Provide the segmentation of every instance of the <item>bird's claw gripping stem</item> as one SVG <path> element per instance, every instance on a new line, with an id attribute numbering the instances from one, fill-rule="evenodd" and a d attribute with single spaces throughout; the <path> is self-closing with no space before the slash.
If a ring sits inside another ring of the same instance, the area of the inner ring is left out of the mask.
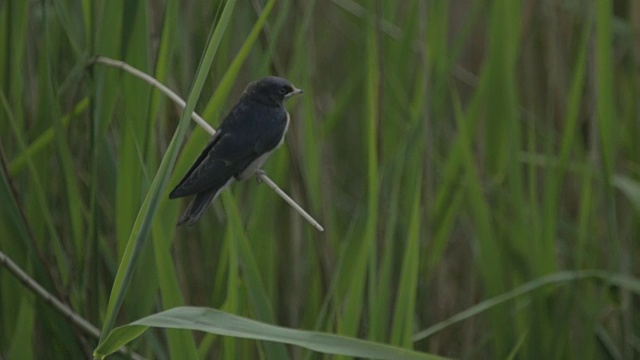
<path id="1" fill-rule="evenodd" d="M 257 171 L 256 169 L 255 176 L 257 184 L 261 184 L 263 182 L 261 178 L 259 178 L 263 175 L 266 175 L 266 172 L 262 169 L 258 169 Z"/>

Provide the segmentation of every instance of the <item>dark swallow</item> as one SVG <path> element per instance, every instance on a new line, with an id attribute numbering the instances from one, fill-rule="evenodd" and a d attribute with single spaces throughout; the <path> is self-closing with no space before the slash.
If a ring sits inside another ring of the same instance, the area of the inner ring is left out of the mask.
<path id="1" fill-rule="evenodd" d="M 178 226 L 187 223 L 191 226 L 200 218 L 210 203 L 229 185 L 234 181 L 244 180 L 261 171 L 261 167 L 273 151 L 282 144 L 290 121 L 290 117 L 284 106 L 284 101 L 291 96 L 302 92 L 285 79 L 277 77 L 267 77 L 249 84 L 241 96 L 238 102 L 220 124 L 219 129 L 180 182 L 170 194 L 169 199 L 195 195 L 187 209 L 178 222 Z"/>

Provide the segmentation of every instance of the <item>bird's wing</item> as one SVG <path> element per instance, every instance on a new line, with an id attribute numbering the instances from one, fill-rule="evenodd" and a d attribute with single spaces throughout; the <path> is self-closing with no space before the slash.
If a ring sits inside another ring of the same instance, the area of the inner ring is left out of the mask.
<path id="1" fill-rule="evenodd" d="M 213 188 L 223 186 L 229 178 L 236 175 L 242 171 L 253 161 L 261 155 L 272 150 L 280 143 L 287 125 L 287 113 L 283 112 L 275 117 L 261 117 L 251 119 L 254 127 L 248 132 L 236 127 L 231 123 L 242 117 L 232 112 L 221 125 L 220 129 L 200 155 L 182 180 L 170 194 L 170 198 L 182 197 L 207 191 Z M 234 128 L 230 132 L 229 128 Z"/>
<path id="2" fill-rule="evenodd" d="M 177 186 L 176 189 L 190 177 L 195 170 L 202 162 L 208 155 L 211 149 L 216 143 L 220 138 L 221 132 L 219 131 L 214 134 L 214 135 L 205 148 L 199 155 L 194 162 L 190 168 Z"/>
<path id="3" fill-rule="evenodd" d="M 229 178 L 245 168 L 255 157 L 253 150 L 253 143 L 248 143 L 241 138 L 221 131 L 217 136 L 215 136 L 200 155 L 182 180 L 170 194 L 169 197 L 174 198 L 186 196 L 203 192 L 213 188 L 222 186 L 227 182 Z"/>

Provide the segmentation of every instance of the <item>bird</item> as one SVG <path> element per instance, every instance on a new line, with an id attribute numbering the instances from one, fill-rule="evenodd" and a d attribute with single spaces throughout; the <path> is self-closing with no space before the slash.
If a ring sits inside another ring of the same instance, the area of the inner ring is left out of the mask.
<path id="1" fill-rule="evenodd" d="M 169 195 L 170 200 L 195 195 L 176 225 L 186 224 L 193 226 L 222 191 L 235 181 L 240 181 L 264 173 L 261 167 L 274 150 L 282 144 L 290 122 L 290 116 L 283 103 L 292 96 L 303 92 L 283 77 L 270 76 L 256 80 L 249 84 L 242 93 L 237 103 L 221 122 L 218 130 L 181 180 Z"/>

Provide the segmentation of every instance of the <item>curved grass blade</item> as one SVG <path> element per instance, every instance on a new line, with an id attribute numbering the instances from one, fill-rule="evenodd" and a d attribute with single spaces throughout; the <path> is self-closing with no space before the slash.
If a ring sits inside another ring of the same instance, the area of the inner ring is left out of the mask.
<path id="1" fill-rule="evenodd" d="M 449 318 L 415 334 L 413 337 L 414 342 L 422 340 L 454 324 L 470 318 L 495 307 L 507 301 L 512 300 L 520 296 L 528 294 L 548 285 L 557 284 L 563 284 L 571 282 L 589 279 L 596 280 L 625 289 L 636 294 L 640 295 L 640 279 L 620 274 L 596 270 L 585 270 L 581 271 L 565 271 L 559 272 L 533 280 L 517 288 L 481 302 Z"/>
<path id="2" fill-rule="evenodd" d="M 95 355 L 101 359 L 140 335 L 149 327 L 155 327 L 196 330 L 203 331 L 224 336 L 231 336 L 249 339 L 272 341 L 299 346 L 323 353 L 375 359 L 387 359 L 391 360 L 400 359 L 410 360 L 414 359 L 433 360 L 445 358 L 383 344 L 342 336 L 324 333 L 286 328 L 268 324 L 209 308 L 187 307 L 179 307 L 149 316 L 114 330 L 96 350 Z"/>

